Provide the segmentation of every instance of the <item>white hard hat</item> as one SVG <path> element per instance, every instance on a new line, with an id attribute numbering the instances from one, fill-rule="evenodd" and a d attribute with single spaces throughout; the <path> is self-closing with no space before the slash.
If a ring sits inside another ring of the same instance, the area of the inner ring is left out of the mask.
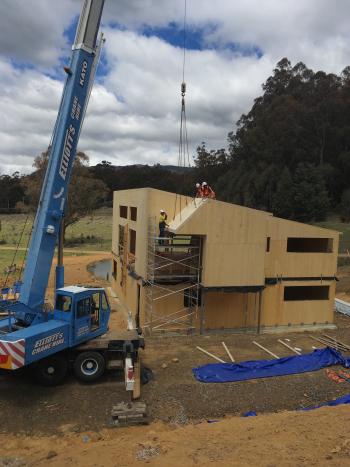
<path id="1" fill-rule="evenodd" d="M 161 208 L 160 213 L 166 212 L 162 209 Z"/>
<path id="2" fill-rule="evenodd" d="M 200 183 L 197 182 L 196 185 L 197 188 L 201 186 Z"/>
<path id="3" fill-rule="evenodd" d="M 202 185 L 202 186 L 206 186 L 207 184 L 207 182 L 203 182 Z"/>

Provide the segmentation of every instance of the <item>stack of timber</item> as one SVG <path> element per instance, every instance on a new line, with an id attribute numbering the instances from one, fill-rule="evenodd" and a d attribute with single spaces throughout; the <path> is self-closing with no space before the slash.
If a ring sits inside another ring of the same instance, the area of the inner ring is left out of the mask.
<path id="1" fill-rule="evenodd" d="M 324 345 L 339 351 L 344 352 L 350 352 L 350 346 L 346 344 L 341 341 L 337 340 L 334 338 L 325 334 L 321 336 L 323 337 L 315 337 L 310 335 L 309 337 L 314 340 L 319 342 Z"/>
<path id="2" fill-rule="evenodd" d="M 111 412 L 112 418 L 112 422 L 113 426 L 117 426 L 122 427 L 136 425 L 145 425 L 149 424 L 150 420 L 147 411 L 146 404 L 143 402 L 137 401 L 139 402 L 132 402 L 128 403 L 122 402 L 113 407 Z"/>

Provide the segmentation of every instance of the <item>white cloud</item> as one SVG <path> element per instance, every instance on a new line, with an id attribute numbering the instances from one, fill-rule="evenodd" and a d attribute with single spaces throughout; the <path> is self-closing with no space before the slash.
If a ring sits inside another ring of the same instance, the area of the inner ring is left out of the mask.
<path id="1" fill-rule="evenodd" d="M 261 85 L 271 73 L 277 61 L 286 56 L 294 62 L 303 61 L 310 67 L 338 73 L 348 64 L 350 55 L 350 31 L 348 27 L 350 4 L 347 0 L 246 0 L 242 2 L 227 0 L 187 0 L 189 29 L 203 30 L 204 50 L 187 51 L 186 65 L 188 130 L 192 153 L 201 141 L 206 141 L 210 147 L 224 147 L 228 133 L 242 113 L 248 111 L 255 97 L 261 93 Z M 93 164 L 105 158 L 117 164 L 140 163 L 176 163 L 179 130 L 182 51 L 157 37 L 146 37 L 141 34 L 142 26 L 166 26 L 171 22 L 182 24 L 184 2 L 171 0 L 106 0 L 103 22 L 107 40 L 104 53 L 107 63 L 107 74 L 94 88 L 79 146 L 90 155 Z M 81 8 L 81 0 L 62 0 L 55 2 L 48 0 L 1 0 L 0 5 L 0 146 L 0 171 L 31 171 L 32 158 L 47 147 L 56 116 L 63 83 L 46 75 L 58 64 L 59 57 L 69 50 L 64 32 Z M 240 44 L 242 48 L 259 47 L 263 52 L 262 58 L 241 55 L 227 46 L 233 43 Z M 33 64 L 33 69 L 14 68 L 12 61 Z M 111 27 L 111 23 L 124 25 L 127 29 L 122 31 Z"/>

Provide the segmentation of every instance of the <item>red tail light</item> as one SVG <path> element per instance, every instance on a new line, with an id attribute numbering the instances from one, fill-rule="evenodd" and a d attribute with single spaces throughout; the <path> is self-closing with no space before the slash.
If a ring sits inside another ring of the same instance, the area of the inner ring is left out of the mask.
<path id="1" fill-rule="evenodd" d="M 132 367 L 128 369 L 127 376 L 128 380 L 132 380 L 134 375 L 134 371 Z"/>
<path id="2" fill-rule="evenodd" d="M 3 364 L 7 363 L 8 359 L 8 356 L 6 355 L 0 355 L 0 364 Z"/>

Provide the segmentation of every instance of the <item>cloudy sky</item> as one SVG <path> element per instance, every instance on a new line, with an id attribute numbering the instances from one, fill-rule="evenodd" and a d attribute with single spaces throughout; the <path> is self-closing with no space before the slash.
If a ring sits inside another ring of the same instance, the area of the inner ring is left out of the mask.
<path id="1" fill-rule="evenodd" d="M 302 60 L 308 67 L 338 73 L 350 62 L 350 1 L 343 0 L 187 0 L 187 37 L 186 66 L 188 131 L 192 155 L 199 143 L 204 140 L 209 148 L 225 148 L 227 135 L 243 112 L 248 111 L 255 97 L 261 93 L 261 86 L 281 58 L 286 56 L 294 63 Z M 100 68 L 94 87 L 79 145 L 90 157 L 92 164 L 106 159 L 117 165 L 140 163 L 177 163 L 180 111 L 180 86 L 182 79 L 182 40 L 184 0 L 106 0 L 102 28 L 107 39 Z M 65 77 L 61 67 L 68 62 L 82 0 L 0 0 L 0 174 L 18 171 L 25 173 L 31 171 L 34 157 L 47 148 L 56 116 Z"/>

